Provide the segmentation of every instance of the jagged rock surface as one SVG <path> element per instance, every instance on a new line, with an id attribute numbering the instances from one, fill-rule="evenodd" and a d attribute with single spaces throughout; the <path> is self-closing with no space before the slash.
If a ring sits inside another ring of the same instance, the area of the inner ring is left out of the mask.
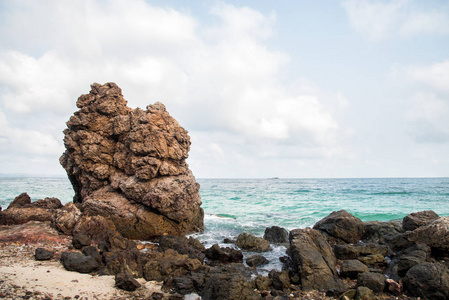
<path id="1" fill-rule="evenodd" d="M 186 162 L 190 146 L 190 139 L 187 132 L 166 110 L 165 106 L 160 102 L 147 106 L 146 110 L 129 108 L 118 86 L 112 82 L 102 85 L 94 83 L 89 94 L 81 95 L 77 102 L 78 111 L 67 122 L 64 141 L 66 150 L 59 160 L 66 171 L 75 191 L 74 202 L 81 204 L 81 210 L 84 215 L 99 215 L 113 221 L 118 231 L 126 237 L 136 239 L 145 239 L 166 234 L 181 235 L 203 229 L 203 213 L 198 185 Z"/>

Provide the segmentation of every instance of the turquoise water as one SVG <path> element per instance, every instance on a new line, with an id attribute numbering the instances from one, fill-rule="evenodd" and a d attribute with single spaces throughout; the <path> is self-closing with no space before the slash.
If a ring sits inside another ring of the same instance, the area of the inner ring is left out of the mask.
<path id="1" fill-rule="evenodd" d="M 424 210 L 433 210 L 441 216 L 449 215 L 449 178 L 378 178 L 374 179 L 198 179 L 205 215 L 205 233 L 194 235 L 208 246 L 218 242 L 221 246 L 224 238 L 235 237 L 242 232 L 247 232 L 262 236 L 266 227 L 275 225 L 291 229 L 310 226 L 333 211 L 344 209 L 365 221 L 377 220 L 384 221 L 402 218 L 412 212 Z M 46 197 L 57 197 L 64 203 L 72 201 L 73 191 L 67 178 L 25 177 L 0 177 L 0 205 L 4 208 L 20 193 L 27 192 L 33 200 L 42 199 Z M 275 247 L 272 252 L 265 254 L 273 263 L 267 268 L 280 268 L 276 258 L 285 254 L 285 247 Z"/>

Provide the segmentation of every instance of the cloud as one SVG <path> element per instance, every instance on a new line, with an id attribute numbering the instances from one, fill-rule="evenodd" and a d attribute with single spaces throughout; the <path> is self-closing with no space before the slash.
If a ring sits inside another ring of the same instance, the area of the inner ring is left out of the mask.
<path id="1" fill-rule="evenodd" d="M 441 92 L 447 93 L 449 96 L 449 60 L 445 60 L 445 61 L 433 64 L 429 66 L 410 66 L 404 70 L 406 76 L 410 81 L 424 85 Z"/>
<path id="2" fill-rule="evenodd" d="M 378 41 L 389 38 L 397 37 L 408 38 L 413 36 L 422 34 L 433 35 L 449 34 L 449 19 L 448 6 L 446 3 L 442 5 L 441 9 L 429 8 L 422 2 L 412 0 L 380 1 L 347 0 L 341 3 L 349 17 L 351 25 L 361 34 L 371 40 Z"/>
<path id="3" fill-rule="evenodd" d="M 276 17 L 274 13 L 266 15 L 247 7 L 238 7 L 222 3 L 212 8 L 210 12 L 215 22 L 203 23 L 188 12 L 154 6 L 142 0 L 121 1 L 115 0 L 101 1 L 85 0 L 74 3 L 70 1 L 52 1 L 41 3 L 33 1 L 12 1 L 3 3 L 0 55 L 0 105 L 11 133 L 7 137 L 15 147 L 21 147 L 26 152 L 57 154 L 62 149 L 62 140 L 57 139 L 64 126 L 64 122 L 75 109 L 74 104 L 79 94 L 88 92 L 90 83 L 114 81 L 121 87 L 130 105 L 142 107 L 161 100 L 176 119 L 191 132 L 192 136 L 206 134 L 210 141 L 203 137 L 192 147 L 214 152 L 214 157 L 229 150 L 221 141 L 211 141 L 211 135 L 224 134 L 241 155 L 267 155 L 259 150 L 261 144 L 270 144 L 270 153 L 281 156 L 285 146 L 292 155 L 302 156 L 312 152 L 316 155 L 328 155 L 337 144 L 338 125 L 330 111 L 318 94 L 293 92 L 284 82 L 279 81 L 281 70 L 289 61 L 288 54 L 270 49 L 269 41 L 275 31 Z M 317 149 L 327 148 L 326 154 Z M 334 96 L 343 100 L 341 95 Z M 31 126 L 30 118 L 35 122 Z"/>

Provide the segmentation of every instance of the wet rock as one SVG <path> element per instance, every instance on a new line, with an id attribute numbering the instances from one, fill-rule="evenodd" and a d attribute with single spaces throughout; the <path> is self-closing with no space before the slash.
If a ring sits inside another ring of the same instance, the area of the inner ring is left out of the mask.
<path id="1" fill-rule="evenodd" d="M 128 291 L 134 291 L 141 286 L 140 283 L 135 280 L 131 274 L 124 272 L 125 273 L 120 273 L 115 276 L 115 286 L 121 289 Z"/>
<path id="2" fill-rule="evenodd" d="M 72 237 L 72 245 L 73 245 L 75 249 L 80 249 L 86 246 L 90 246 L 91 244 L 91 240 L 89 236 L 82 234 L 78 234 Z"/>
<path id="3" fill-rule="evenodd" d="M 340 239 L 344 243 L 357 243 L 362 237 L 365 231 L 365 225 L 360 219 L 355 217 L 343 209 L 339 211 L 334 211 L 328 216 L 317 222 L 313 227 L 315 229 L 324 232 L 330 236 L 336 238 L 338 242 Z"/>
<path id="4" fill-rule="evenodd" d="M 288 234 L 287 230 L 281 227 L 275 226 L 271 226 L 273 227 L 267 227 L 265 230 L 263 238 L 271 243 L 276 244 L 288 243 Z"/>
<path id="5" fill-rule="evenodd" d="M 434 263 L 426 262 L 421 264 L 413 266 L 406 274 L 404 281 L 405 288 L 409 291 L 412 296 L 423 297 L 429 299 L 449 299 L 449 269 L 441 263 Z"/>
<path id="6" fill-rule="evenodd" d="M 370 289 L 374 292 L 377 293 L 381 293 L 384 291 L 385 287 L 385 282 L 386 278 L 385 275 L 379 273 L 363 272 L 365 273 L 360 273 L 357 278 L 357 284 L 359 287 L 362 286 L 366 287 Z"/>
<path id="7" fill-rule="evenodd" d="M 54 254 L 54 252 L 46 249 L 44 248 L 36 248 L 34 256 L 36 260 L 42 261 L 47 260 L 49 260 L 53 258 Z"/>
<path id="8" fill-rule="evenodd" d="M 347 277 L 351 279 L 356 279 L 358 275 L 359 274 L 365 272 L 369 272 L 369 270 L 367 266 L 358 260 L 344 260 L 342 264 L 340 270 L 340 276 L 343 277 Z"/>
<path id="9" fill-rule="evenodd" d="M 246 261 L 247 265 L 251 267 L 255 267 L 265 265 L 269 263 L 268 259 L 261 255 L 254 255 L 254 256 L 247 258 Z"/>
<path id="10" fill-rule="evenodd" d="M 254 236 L 254 235 L 246 233 L 241 233 L 237 238 L 235 245 L 239 247 L 244 250 L 256 252 L 265 252 L 270 250 L 271 249 L 270 244 L 268 241 L 262 238 Z"/>
<path id="11" fill-rule="evenodd" d="M 307 228 L 305 229 L 296 229 L 291 231 L 289 236 L 290 242 L 288 253 L 291 259 L 293 267 L 293 273 L 299 274 L 302 289 L 306 291 L 315 290 L 319 290 L 323 291 L 344 289 L 343 284 L 338 278 L 336 268 L 336 258 L 324 234 L 319 231 L 314 229 Z"/>
<path id="12" fill-rule="evenodd" d="M 166 250 L 171 249 L 176 251 L 180 254 L 186 254 L 190 258 L 194 259 L 195 258 L 202 262 L 204 261 L 205 255 L 201 252 L 205 250 L 205 248 L 199 241 L 191 237 L 187 238 L 186 237 L 168 236 L 162 236 L 159 241 L 158 251 L 163 252 Z"/>
<path id="13" fill-rule="evenodd" d="M 112 221 L 119 232 L 125 237 L 135 239 L 148 240 L 153 237 L 165 235 L 182 235 L 203 230 L 203 213 L 199 191 L 199 186 L 188 167 L 186 160 L 190 147 L 190 139 L 186 130 L 171 117 L 162 103 L 147 106 L 146 110 L 129 108 L 118 86 L 112 82 L 102 85 L 94 83 L 89 94 L 81 95 L 77 102 L 78 111 L 69 119 L 64 135 L 65 152 L 59 160 L 67 173 L 75 192 L 74 203 L 80 203 L 83 215 L 93 216 L 98 215 Z"/>
<path id="14" fill-rule="evenodd" d="M 403 229 L 406 231 L 412 231 L 419 227 L 427 225 L 433 221 L 439 218 L 439 215 L 434 212 L 435 211 L 429 210 L 427 211 L 422 211 L 414 213 L 412 213 L 403 218 L 402 223 Z"/>
<path id="15" fill-rule="evenodd" d="M 91 256 L 85 256 L 84 254 L 77 252 L 63 252 L 61 256 L 61 261 L 65 269 L 69 271 L 75 271 L 81 273 L 90 273 L 99 269 L 99 265 L 97 261 Z"/>

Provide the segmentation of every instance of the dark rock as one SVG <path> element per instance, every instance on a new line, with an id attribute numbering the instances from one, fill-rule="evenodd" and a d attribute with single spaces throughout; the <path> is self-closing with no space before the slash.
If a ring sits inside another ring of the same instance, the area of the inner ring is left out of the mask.
<path id="1" fill-rule="evenodd" d="M 83 248 L 82 252 L 84 255 L 93 257 L 99 264 L 102 264 L 102 257 L 98 251 L 98 249 L 94 246 L 88 246 Z"/>
<path id="2" fill-rule="evenodd" d="M 409 291 L 412 296 L 421 297 L 428 299 L 449 299 L 449 269 L 441 263 L 434 263 L 426 262 L 421 264 L 413 266 L 406 274 L 404 281 L 405 288 Z"/>
<path id="3" fill-rule="evenodd" d="M 385 282 L 386 278 L 385 275 L 377 273 L 365 272 L 364 273 L 360 273 L 357 278 L 357 285 L 366 287 L 370 289 L 374 292 L 377 293 L 381 293 L 384 291 L 385 287 Z"/>
<path id="4" fill-rule="evenodd" d="M 108 252 L 103 253 L 103 257 L 105 265 L 105 271 L 108 274 L 113 275 L 124 272 L 130 273 L 134 277 L 138 278 L 143 276 L 144 267 L 148 259 L 141 253 L 138 250 L 135 246 L 130 245 L 127 249 L 121 250 L 116 248 Z"/>
<path id="5" fill-rule="evenodd" d="M 392 253 L 405 249 L 414 245 L 416 243 L 409 239 L 406 233 L 398 233 L 400 234 L 386 236 L 384 237 L 384 241 L 385 243 L 389 248 Z"/>
<path id="6" fill-rule="evenodd" d="M 22 193 L 13 200 L 9 205 L 7 209 L 14 208 L 18 208 L 25 207 L 31 205 L 31 200 L 30 196 L 26 193 Z"/>
<path id="7" fill-rule="evenodd" d="M 72 237 L 72 245 L 73 245 L 75 249 L 80 249 L 86 246 L 90 246 L 91 244 L 91 238 L 86 235 L 82 234 L 78 234 Z"/>
<path id="8" fill-rule="evenodd" d="M 431 249 L 426 245 L 418 244 L 408 248 L 401 253 L 398 254 L 397 265 L 398 263 L 398 268 L 397 272 L 400 277 L 404 277 L 408 270 L 412 267 L 419 264 L 426 262 L 430 257 L 430 253 Z"/>
<path id="9" fill-rule="evenodd" d="M 153 280 L 158 281 L 162 281 L 169 276 L 179 276 L 187 274 L 188 272 L 198 270 L 202 266 L 201 262 L 197 259 L 191 259 L 186 255 L 182 255 L 175 251 L 170 249 L 162 253 L 154 253 L 150 259 L 145 265 L 143 269 L 143 275 L 146 280 L 149 281 Z"/>
<path id="10" fill-rule="evenodd" d="M 160 300 L 164 298 L 164 294 L 162 293 L 157 292 L 153 292 L 151 296 L 150 295 L 150 299 L 155 300 Z"/>
<path id="11" fill-rule="evenodd" d="M 99 266 L 98 262 L 94 258 L 90 256 L 85 256 L 84 254 L 77 252 L 63 252 L 61 256 L 61 261 L 65 269 L 69 271 L 75 271 L 81 273 L 89 273 L 98 270 Z"/>
<path id="12" fill-rule="evenodd" d="M 204 300 L 223 300 L 232 299 L 243 300 L 260 299 L 261 297 L 254 289 L 253 284 L 246 279 L 250 277 L 246 277 L 244 273 L 236 271 L 235 263 L 234 265 L 220 268 L 215 268 L 205 281 L 203 290 L 200 294 Z"/>
<path id="13" fill-rule="evenodd" d="M 254 255 L 254 256 L 247 258 L 246 261 L 247 265 L 251 267 L 255 267 L 268 264 L 270 262 L 264 256 L 260 255 Z"/>
<path id="14" fill-rule="evenodd" d="M 338 278 L 336 268 L 336 258 L 324 234 L 319 231 L 314 229 L 307 228 L 305 229 L 296 229 L 291 231 L 289 236 L 290 242 L 288 253 L 291 259 L 293 266 L 293 272 L 299 275 L 301 283 L 302 289 L 306 291 L 313 290 L 319 290 L 324 291 L 340 289 L 344 290 L 343 284 Z"/>
<path id="15" fill-rule="evenodd" d="M 127 273 L 123 272 L 125 273 L 120 273 L 115 276 L 115 286 L 123 290 L 130 291 L 134 291 L 141 286 L 141 284 L 135 280 L 131 274 Z"/>
<path id="16" fill-rule="evenodd" d="M 354 300 L 375 300 L 376 298 L 372 290 L 367 287 L 363 286 L 358 286 L 356 292 Z"/>
<path id="17" fill-rule="evenodd" d="M 392 279 L 386 279 L 386 290 L 391 293 L 398 296 L 402 294 L 403 291 L 402 282 L 401 280 L 399 283 Z"/>
<path id="18" fill-rule="evenodd" d="M 405 231 L 412 231 L 419 227 L 427 225 L 433 221 L 439 218 L 439 215 L 434 212 L 435 211 L 429 210 L 427 211 L 422 211 L 414 213 L 412 213 L 403 218 L 402 224 Z"/>
<path id="19" fill-rule="evenodd" d="M 235 240 L 229 238 L 225 238 L 223 241 L 223 243 L 230 244 L 234 244 L 235 242 Z"/>
<path id="20" fill-rule="evenodd" d="M 271 281 L 269 277 L 258 275 L 255 279 L 254 281 L 257 289 L 260 291 L 268 291 L 271 285 Z"/>
<path id="21" fill-rule="evenodd" d="M 165 250 L 172 249 L 176 251 L 180 254 L 185 254 L 189 256 L 189 257 L 193 259 L 195 258 L 202 262 L 204 261 L 205 255 L 201 252 L 205 250 L 205 248 L 199 241 L 191 237 L 187 238 L 186 237 L 166 236 L 162 236 L 159 241 L 158 251 L 164 252 Z"/>
<path id="22" fill-rule="evenodd" d="M 287 271 L 278 272 L 274 270 L 269 271 L 269 279 L 271 280 L 271 284 L 274 289 L 279 290 L 289 290 L 290 286 L 290 279 Z"/>
<path id="23" fill-rule="evenodd" d="M 246 233 L 241 233 L 237 238 L 237 240 L 235 244 L 239 247 L 244 250 L 256 252 L 265 252 L 270 250 L 271 249 L 270 244 L 268 241 L 262 238 L 254 236 L 254 235 Z"/>
<path id="24" fill-rule="evenodd" d="M 59 160 L 66 171 L 75 191 L 74 202 L 80 203 L 83 215 L 94 216 L 102 216 L 113 222 L 117 230 L 126 238 L 146 240 L 163 235 L 182 235 L 203 230 L 203 213 L 198 185 L 186 162 L 190 148 L 190 138 L 187 131 L 168 113 L 164 105 L 158 102 L 147 106 L 146 110 L 129 108 L 120 88 L 114 83 L 99 84 L 94 83 L 89 94 L 81 95 L 77 101 L 78 111 L 68 120 L 64 140 L 66 150 Z"/>
<path id="25" fill-rule="evenodd" d="M 243 262 L 243 255 L 241 251 L 239 250 L 233 249 L 229 247 L 221 247 L 217 244 L 214 244 L 214 245 L 204 251 L 204 253 L 208 259 L 221 262 L 224 263 L 234 262 L 238 263 L 239 262 Z"/>
<path id="26" fill-rule="evenodd" d="M 32 207 L 48 209 L 59 209 L 63 207 L 59 199 L 57 198 L 52 197 L 48 197 L 44 199 L 40 199 L 36 201 L 31 204 Z"/>
<path id="27" fill-rule="evenodd" d="M 357 243 L 362 237 L 365 231 L 365 225 L 360 219 L 355 217 L 343 209 L 339 211 L 333 212 L 328 216 L 319 221 L 315 224 L 313 228 L 321 231 L 333 237 L 346 243 Z"/>
<path id="28" fill-rule="evenodd" d="M 180 277 L 168 278 L 164 281 L 164 286 L 165 288 L 169 286 L 170 288 L 183 295 L 191 294 L 191 293 L 195 292 L 195 286 L 194 281 L 191 276 L 184 276 Z"/>
<path id="29" fill-rule="evenodd" d="M 264 236 L 263 238 L 271 243 L 276 244 L 287 243 L 288 241 L 288 233 L 286 229 L 277 226 L 273 226 L 271 227 L 267 227 L 265 230 Z"/>
<path id="30" fill-rule="evenodd" d="M 381 246 L 373 244 L 367 244 L 363 245 L 357 244 L 358 245 L 348 244 L 341 245 L 335 245 L 334 250 L 336 257 L 343 260 L 354 259 L 358 258 L 362 256 L 377 255 L 386 256 L 388 253 L 388 248 L 385 246 Z"/>
<path id="31" fill-rule="evenodd" d="M 426 226 L 422 226 L 412 231 L 410 231 L 405 234 L 407 239 L 415 243 L 425 244 L 431 247 L 433 250 L 446 253 L 449 253 L 449 216 L 441 217 L 432 222 Z"/>
<path id="32" fill-rule="evenodd" d="M 358 260 L 344 260 L 342 264 L 340 270 L 340 276 L 343 277 L 347 277 L 351 279 L 356 279 L 358 275 L 359 274 L 365 272 L 369 272 L 369 270 L 367 266 Z"/>
<path id="33" fill-rule="evenodd" d="M 398 220 L 391 221 L 385 222 L 374 221 L 365 223 L 365 232 L 361 240 L 365 243 L 386 244 L 385 238 L 390 236 L 394 236 L 398 234 L 403 232 L 402 226 L 402 222 Z"/>
<path id="34" fill-rule="evenodd" d="M 42 261 L 47 260 L 49 260 L 53 258 L 54 254 L 54 252 L 43 248 L 36 248 L 34 256 L 36 260 Z"/>

